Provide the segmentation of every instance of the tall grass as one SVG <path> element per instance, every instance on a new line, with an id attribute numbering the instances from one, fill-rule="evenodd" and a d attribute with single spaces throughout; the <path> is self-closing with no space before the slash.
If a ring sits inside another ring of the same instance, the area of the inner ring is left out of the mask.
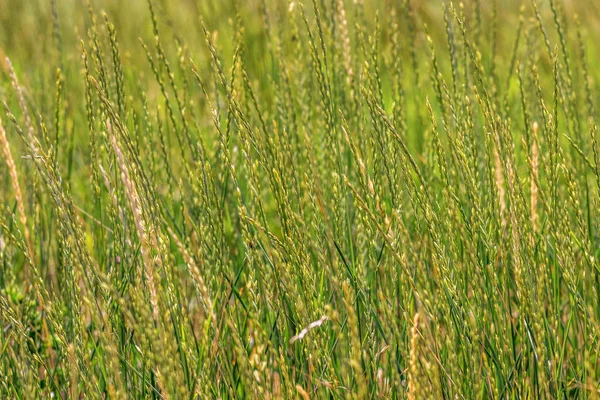
<path id="1" fill-rule="evenodd" d="M 101 2 L 0 1 L 0 101 L 0 144 L 3 161 L 0 167 L 0 397 L 5 398 L 378 398 L 445 399 L 596 398 L 600 396 L 600 151 L 597 125 L 599 8 L 593 0 L 470 1 L 291 1 Z"/>

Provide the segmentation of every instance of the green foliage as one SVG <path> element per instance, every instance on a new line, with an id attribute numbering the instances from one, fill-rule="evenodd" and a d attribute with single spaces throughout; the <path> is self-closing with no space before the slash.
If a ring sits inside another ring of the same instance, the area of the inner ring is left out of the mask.
<path id="1" fill-rule="evenodd" d="M 0 148 L 0 380 L 0 398 L 373 398 L 444 399 L 597 398 L 600 392 L 600 151 L 597 126 L 599 6 L 593 1 L 534 0 L 522 2 L 470 0 L 459 4 L 448 1 L 238 0 L 86 2 L 0 0 Z"/>

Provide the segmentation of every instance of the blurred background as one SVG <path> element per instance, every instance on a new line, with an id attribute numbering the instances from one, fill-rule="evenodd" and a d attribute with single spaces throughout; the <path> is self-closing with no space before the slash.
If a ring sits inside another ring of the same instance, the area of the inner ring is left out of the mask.
<path id="1" fill-rule="evenodd" d="M 137 38 L 152 39 L 152 30 L 147 0 L 0 0 L 0 56 L 8 55 L 18 69 L 30 72 L 39 69 L 38 65 L 55 61 L 59 52 L 64 64 L 76 64 L 80 39 L 87 39 L 87 31 L 90 27 L 89 6 L 100 13 L 104 11 L 117 29 L 118 38 L 126 58 L 141 55 L 141 46 Z M 275 26 L 284 22 L 286 9 L 295 5 L 299 0 L 153 0 L 160 23 L 164 24 L 163 34 L 168 34 L 186 44 L 191 51 L 205 52 L 200 20 L 204 20 L 210 30 L 226 38 L 230 31 L 236 6 L 243 18 L 248 35 L 247 40 L 249 49 L 260 49 L 262 44 L 262 21 L 263 7 L 267 8 L 271 16 L 270 21 Z M 518 23 L 515 19 L 521 6 L 526 8 L 526 15 L 530 16 L 531 2 L 514 0 L 464 0 L 463 4 L 467 15 L 472 12 L 477 1 L 481 10 L 482 25 L 489 30 L 481 33 L 481 40 L 491 40 L 492 30 L 497 29 L 499 49 L 512 46 Z M 568 15 L 580 15 L 587 39 L 600 38 L 600 2 L 593 0 L 556 0 Z M 416 11 L 421 23 L 427 25 L 434 39 L 444 40 L 444 26 L 439 26 L 444 8 L 444 0 L 408 0 Z M 405 0 L 365 0 L 364 4 L 367 15 L 371 17 L 374 27 L 375 15 L 389 10 L 393 1 L 400 3 Z M 543 15 L 551 21 L 552 15 L 546 0 L 541 0 L 538 4 Z M 227 51 L 228 40 L 217 39 L 222 51 Z M 386 27 L 382 26 L 382 38 L 385 42 Z M 349 11 L 348 18 L 351 28 L 353 16 Z M 358 0 L 346 0 L 347 5 Z M 306 7 L 307 13 L 311 12 L 312 7 Z M 332 0 L 319 0 L 327 4 Z M 67 71 L 70 65 L 65 65 Z"/>

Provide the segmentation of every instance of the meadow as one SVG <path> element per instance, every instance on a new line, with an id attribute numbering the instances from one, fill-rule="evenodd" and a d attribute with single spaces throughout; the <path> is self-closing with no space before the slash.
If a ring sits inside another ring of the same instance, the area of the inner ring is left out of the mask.
<path id="1" fill-rule="evenodd" d="M 600 4 L 591 0 L 309 0 L 0 0 L 0 399 L 124 399 L 590 399 L 600 398 L 600 148 L 597 123 L 600 94 Z"/>

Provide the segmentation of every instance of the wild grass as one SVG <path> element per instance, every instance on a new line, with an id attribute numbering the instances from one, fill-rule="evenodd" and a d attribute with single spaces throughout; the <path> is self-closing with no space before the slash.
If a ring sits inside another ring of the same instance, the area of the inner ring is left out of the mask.
<path id="1" fill-rule="evenodd" d="M 379 1 L 313 0 L 68 2 L 0 0 L 0 142 L 3 160 L 0 171 L 0 398 L 223 398 L 592 399 L 600 397 L 600 151 L 597 128 L 599 7 L 593 0 L 470 1 Z"/>

